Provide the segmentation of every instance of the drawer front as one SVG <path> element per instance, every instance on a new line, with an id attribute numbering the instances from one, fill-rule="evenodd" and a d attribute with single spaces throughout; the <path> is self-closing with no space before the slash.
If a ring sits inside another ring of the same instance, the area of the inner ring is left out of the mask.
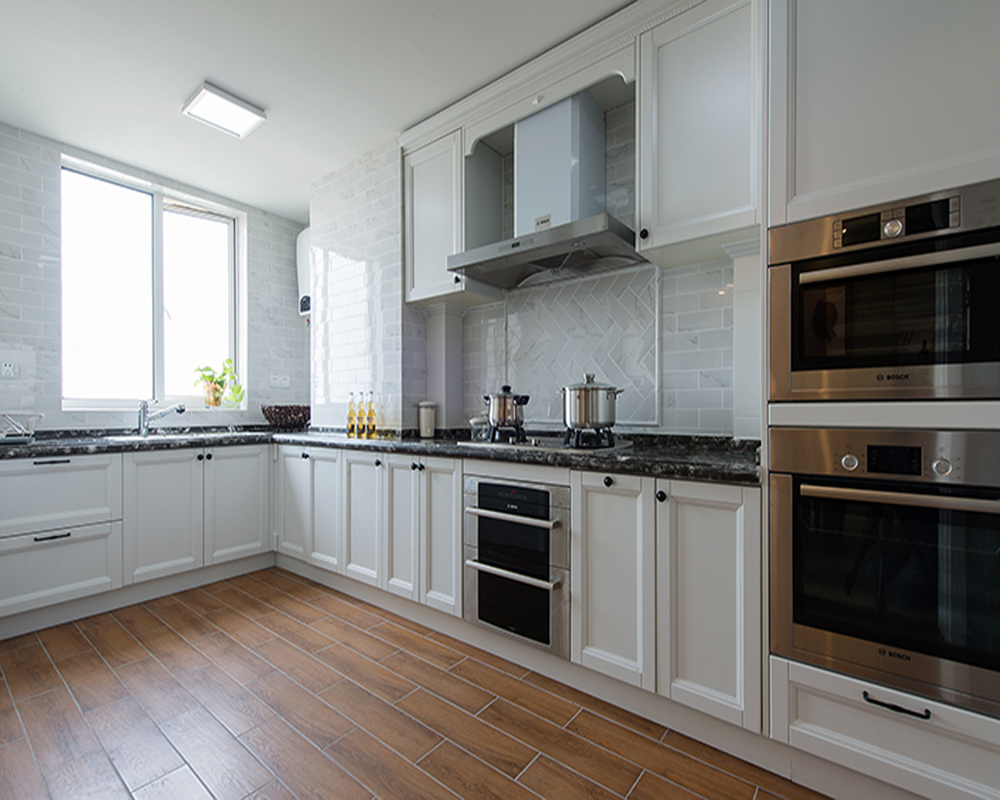
<path id="1" fill-rule="evenodd" d="M 1000 720 L 810 666 L 771 657 L 772 738 L 926 797 L 1000 799 Z"/>
<path id="2" fill-rule="evenodd" d="M 14 614 L 122 587 L 122 524 L 114 522 L 10 537 L 0 540 L 0 616 Z"/>
<path id="3" fill-rule="evenodd" d="M 0 523 L 0 538 L 26 533 L 53 530 L 121 519 L 122 515 L 122 456 L 117 454 L 87 456 L 20 459 L 0 463 L 0 508 L 4 509 Z"/>

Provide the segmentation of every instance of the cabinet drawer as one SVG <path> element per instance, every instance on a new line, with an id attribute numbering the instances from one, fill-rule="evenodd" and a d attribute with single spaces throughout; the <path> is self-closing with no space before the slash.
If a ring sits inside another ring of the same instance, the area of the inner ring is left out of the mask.
<path id="1" fill-rule="evenodd" d="M 122 586 L 122 526 L 120 521 L 54 531 L 13 536 L 0 540 L 0 616 L 5 616 L 118 588 Z"/>
<path id="2" fill-rule="evenodd" d="M 0 508 L 4 509 L 0 523 L 0 538 L 26 533 L 73 527 L 114 520 L 122 518 L 122 471 L 120 454 L 22 459 L 0 463 Z"/>
<path id="3" fill-rule="evenodd" d="M 798 748 L 921 795 L 933 798 L 1000 798 L 1000 720 L 822 669 L 771 657 L 772 737 Z M 873 702 L 891 704 L 921 714 L 931 713 L 926 719 L 892 710 Z"/>

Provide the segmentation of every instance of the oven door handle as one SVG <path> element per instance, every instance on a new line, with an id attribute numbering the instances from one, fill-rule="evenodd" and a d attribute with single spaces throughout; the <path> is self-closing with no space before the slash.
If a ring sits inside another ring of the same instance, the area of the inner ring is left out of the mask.
<path id="1" fill-rule="evenodd" d="M 962 260 L 1000 255 L 1000 245 L 990 244 L 964 248 L 959 251 L 938 251 L 895 259 L 809 271 L 800 273 L 798 279 L 800 285 L 912 269 L 954 262 L 958 254 Z"/>
<path id="2" fill-rule="evenodd" d="M 560 520 L 544 520 L 485 509 L 470 506 L 465 509 L 466 513 L 481 517 L 551 530 L 560 527 Z"/>
<path id="3" fill-rule="evenodd" d="M 560 581 L 546 581 L 490 565 L 484 564 L 475 560 L 469 559 L 464 562 L 466 566 L 475 570 L 511 580 L 537 588 L 553 591 L 561 586 Z"/>
<path id="4" fill-rule="evenodd" d="M 802 484 L 799 491 L 802 496 L 826 499 L 859 501 L 958 511 L 965 511 L 995 514 L 1000 514 L 1000 501 L 950 496 L 937 496 L 876 490 L 872 490 Z"/>

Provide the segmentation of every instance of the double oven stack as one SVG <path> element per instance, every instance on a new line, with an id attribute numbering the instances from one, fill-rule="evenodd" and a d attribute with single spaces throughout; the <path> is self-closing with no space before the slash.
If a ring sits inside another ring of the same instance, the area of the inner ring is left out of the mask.
<path id="1" fill-rule="evenodd" d="M 769 489 L 771 652 L 1000 717 L 1000 180 L 773 229 L 769 233 Z M 866 416 L 877 409 L 879 421 L 900 419 L 899 427 L 866 425 Z M 962 421 L 969 401 L 976 401 L 979 416 Z M 993 420 L 982 407 L 999 409 Z"/>

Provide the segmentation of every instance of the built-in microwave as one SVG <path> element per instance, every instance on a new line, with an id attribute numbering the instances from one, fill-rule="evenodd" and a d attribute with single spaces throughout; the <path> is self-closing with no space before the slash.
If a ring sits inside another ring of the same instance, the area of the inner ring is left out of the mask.
<path id="1" fill-rule="evenodd" d="M 768 283 L 769 307 L 769 398 L 771 402 L 954 399 L 1000 399 L 1000 179 L 770 229 Z"/>

